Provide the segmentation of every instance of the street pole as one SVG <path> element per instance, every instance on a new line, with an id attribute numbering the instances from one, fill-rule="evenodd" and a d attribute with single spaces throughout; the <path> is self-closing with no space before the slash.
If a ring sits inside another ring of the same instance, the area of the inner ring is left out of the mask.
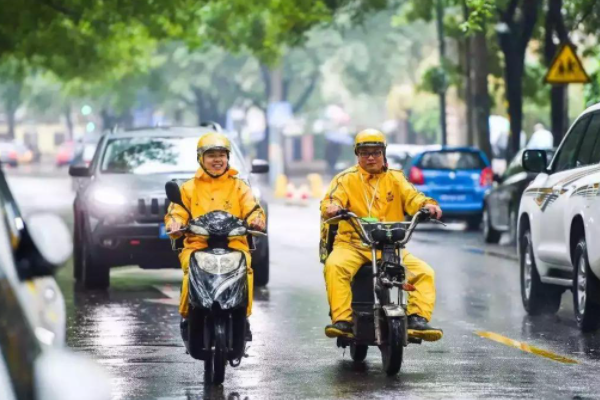
<path id="1" fill-rule="evenodd" d="M 446 93 L 445 82 L 445 52 L 444 31 L 443 22 L 444 12 L 442 0 L 437 0 L 436 9 L 437 24 L 439 48 L 440 62 L 442 69 L 444 72 L 444 83 L 441 88 L 439 88 L 440 115 L 441 137 L 443 146 L 447 145 L 446 113 L 446 101 L 445 97 Z"/>

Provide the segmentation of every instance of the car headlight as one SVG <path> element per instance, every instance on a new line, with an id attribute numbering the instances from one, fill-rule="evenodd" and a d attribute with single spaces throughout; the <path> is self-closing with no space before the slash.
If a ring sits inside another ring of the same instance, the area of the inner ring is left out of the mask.
<path id="1" fill-rule="evenodd" d="M 247 229 L 244 227 L 239 227 L 230 231 L 228 235 L 229 237 L 236 236 L 242 236 L 246 234 L 247 233 Z"/>
<path id="2" fill-rule="evenodd" d="M 127 203 L 127 198 L 121 193 L 115 189 L 109 188 L 95 188 L 92 193 L 92 198 L 94 202 L 102 206 L 115 207 L 125 206 Z"/>
<path id="3" fill-rule="evenodd" d="M 235 270 L 240 266 L 243 255 L 243 253 L 236 251 L 221 255 L 217 255 L 206 252 L 198 251 L 193 254 L 200 269 L 212 274 L 225 274 Z"/>
<path id="4" fill-rule="evenodd" d="M 191 224 L 190 224 L 189 228 L 191 232 L 197 235 L 204 236 L 209 236 L 209 232 L 203 227 L 197 225 Z"/>

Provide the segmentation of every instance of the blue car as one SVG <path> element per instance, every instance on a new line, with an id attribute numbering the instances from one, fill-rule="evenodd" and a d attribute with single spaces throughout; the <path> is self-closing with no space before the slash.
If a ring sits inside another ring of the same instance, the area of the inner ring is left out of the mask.
<path id="1" fill-rule="evenodd" d="M 419 190 L 438 201 L 443 211 L 444 219 L 465 220 L 469 230 L 479 229 L 482 219 L 484 194 L 493 184 L 493 174 L 489 161 L 484 153 L 478 149 L 470 147 L 444 147 L 439 150 L 426 151 L 414 157 L 409 170 L 409 180 Z"/>

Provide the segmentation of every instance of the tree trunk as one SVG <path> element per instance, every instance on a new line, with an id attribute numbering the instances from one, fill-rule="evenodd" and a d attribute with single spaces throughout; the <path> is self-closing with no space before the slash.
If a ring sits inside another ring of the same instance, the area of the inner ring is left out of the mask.
<path id="1" fill-rule="evenodd" d="M 74 134 L 73 130 L 74 130 L 72 118 L 71 113 L 71 106 L 67 104 L 64 108 L 63 111 L 67 127 L 68 135 L 67 140 L 73 140 L 74 138 Z"/>
<path id="2" fill-rule="evenodd" d="M 506 157 L 509 162 L 520 148 L 520 139 L 522 128 L 522 97 L 523 93 L 522 84 L 524 72 L 524 62 L 526 49 L 535 29 L 538 11 L 542 0 L 524 0 L 520 2 L 516 0 L 510 0 L 505 10 L 501 12 L 500 19 L 504 29 L 498 31 L 500 46 L 504 55 L 505 84 L 510 118 L 510 135 Z"/>
<path id="3" fill-rule="evenodd" d="M 484 30 L 475 34 L 471 39 L 471 50 L 473 63 L 472 68 L 472 81 L 473 85 L 471 102 L 474 133 L 474 141 L 476 140 L 478 146 L 488 157 L 491 161 L 493 155 L 490 140 L 489 124 L 490 108 L 490 100 L 488 86 L 489 65 L 488 62 L 488 51 L 485 33 Z"/>
<path id="4" fill-rule="evenodd" d="M 6 109 L 8 128 L 8 138 L 12 140 L 13 139 L 15 138 L 16 116 L 16 110 L 8 107 Z"/>
<path id="5" fill-rule="evenodd" d="M 474 129 L 474 114 L 473 110 L 474 106 L 473 97 L 472 80 L 474 79 L 473 74 L 472 60 L 474 43 L 471 37 L 468 36 L 464 38 L 464 49 L 465 85 L 466 120 L 467 126 L 467 145 L 472 146 L 476 145 Z M 466 22 L 469 18 L 470 11 L 467 5 L 466 0 L 462 0 L 463 17 Z"/>
<path id="6" fill-rule="evenodd" d="M 560 43 L 565 43 L 569 42 L 568 36 L 565 27 L 562 12 L 562 0 L 548 0 L 548 10 L 546 15 L 545 36 L 545 46 L 544 50 L 546 66 L 550 67 L 553 59 L 558 49 L 557 45 L 554 41 L 554 33 L 557 34 Z M 554 147 L 558 146 L 568 128 L 568 85 L 553 85 L 550 96 L 551 98 L 551 129 L 554 139 Z"/>

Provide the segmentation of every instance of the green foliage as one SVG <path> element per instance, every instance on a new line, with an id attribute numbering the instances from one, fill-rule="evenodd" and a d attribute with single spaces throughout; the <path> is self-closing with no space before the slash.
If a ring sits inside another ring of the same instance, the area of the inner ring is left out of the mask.
<path id="1" fill-rule="evenodd" d="M 443 67 L 435 66 L 428 69 L 423 75 L 421 83 L 419 88 L 428 92 L 435 93 L 441 93 L 445 91 L 448 87 L 448 83 L 447 74 Z"/>
<path id="2" fill-rule="evenodd" d="M 469 15 L 467 20 L 460 25 L 463 32 L 468 33 L 476 31 L 483 31 L 488 21 L 491 20 L 497 11 L 496 1 L 492 0 L 465 0 L 467 8 L 469 9 Z"/>

